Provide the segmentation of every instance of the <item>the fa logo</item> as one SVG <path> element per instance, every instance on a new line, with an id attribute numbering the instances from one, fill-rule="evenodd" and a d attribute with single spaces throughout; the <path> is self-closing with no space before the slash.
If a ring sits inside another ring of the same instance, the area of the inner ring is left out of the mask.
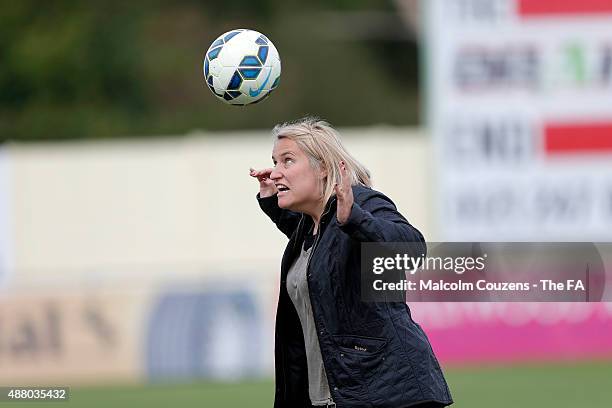
<path id="1" fill-rule="evenodd" d="M 583 280 L 572 280 L 570 279 L 566 281 L 566 286 L 568 290 L 572 290 L 572 289 L 576 291 L 579 290 L 584 291 L 585 289 L 584 285 L 582 281 Z"/>

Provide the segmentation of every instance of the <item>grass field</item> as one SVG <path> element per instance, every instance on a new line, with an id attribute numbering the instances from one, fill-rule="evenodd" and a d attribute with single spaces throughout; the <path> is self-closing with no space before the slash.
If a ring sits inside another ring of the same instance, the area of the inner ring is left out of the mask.
<path id="1" fill-rule="evenodd" d="M 550 407 L 561 408 L 570 407 L 607 408 L 612 407 L 612 362 L 536 364 L 526 365 L 450 368 L 445 371 L 456 402 L 452 407 L 461 408 L 509 408 Z M 180 407 L 263 408 L 272 408 L 273 382 L 269 380 L 237 383 L 199 383 L 176 385 L 125 386 L 72 388 L 70 401 L 65 403 L 44 403 L 32 404 L 24 402 L 0 403 L 0 406 L 33 407 L 47 407 L 67 404 L 71 407 L 112 408 L 176 408 Z"/>

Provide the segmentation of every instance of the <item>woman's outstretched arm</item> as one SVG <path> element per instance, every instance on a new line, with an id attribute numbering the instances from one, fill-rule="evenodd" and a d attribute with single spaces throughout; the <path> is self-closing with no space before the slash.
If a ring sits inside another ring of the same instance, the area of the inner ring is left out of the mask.
<path id="1" fill-rule="evenodd" d="M 340 171 L 343 177 L 341 184 L 335 186 L 337 201 L 337 219 L 341 229 L 357 241 L 374 242 L 425 242 L 423 235 L 404 218 L 397 210 L 392 201 L 381 193 L 371 190 L 367 197 L 362 200 L 361 205 L 355 203 L 352 190 L 344 163 L 340 163 Z"/>

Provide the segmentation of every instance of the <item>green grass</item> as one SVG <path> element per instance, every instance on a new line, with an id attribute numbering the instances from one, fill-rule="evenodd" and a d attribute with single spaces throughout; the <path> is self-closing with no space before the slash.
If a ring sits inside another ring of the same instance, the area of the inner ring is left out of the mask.
<path id="1" fill-rule="evenodd" d="M 589 363 L 561 363 L 478 367 L 453 367 L 445 371 L 454 396 L 456 408 L 518 408 L 541 407 L 568 408 L 572 407 L 607 408 L 612 407 L 612 362 L 593 362 Z M 181 407 L 272 408 L 273 390 L 273 381 L 267 380 L 236 383 L 205 383 L 162 385 L 72 388 L 70 401 L 66 403 L 0 403 L 0 406 L 15 406 L 20 408 L 61 406 L 66 404 L 71 407 L 112 408 L 176 408 Z"/>
<path id="2" fill-rule="evenodd" d="M 447 376 L 457 407 L 475 408 L 484 407 L 507 408 L 551 407 L 560 408 L 571 407 L 608 408 L 612 406 L 612 362 L 599 362 L 597 363 L 530 365 L 518 365 L 503 367 L 477 367 L 448 370 Z"/>

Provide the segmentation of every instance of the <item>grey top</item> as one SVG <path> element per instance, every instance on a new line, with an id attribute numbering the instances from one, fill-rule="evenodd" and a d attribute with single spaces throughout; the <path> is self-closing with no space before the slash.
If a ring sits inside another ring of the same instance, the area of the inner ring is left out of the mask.
<path id="1" fill-rule="evenodd" d="M 311 306 L 307 278 L 307 267 L 309 255 L 312 249 L 312 247 L 307 250 L 302 249 L 299 257 L 295 260 L 288 273 L 287 280 L 287 291 L 295 307 L 300 320 L 303 332 L 306 352 L 308 371 L 309 395 L 312 405 L 321 405 L 325 406 L 328 402 L 332 402 L 328 383 L 324 367 Z"/>

